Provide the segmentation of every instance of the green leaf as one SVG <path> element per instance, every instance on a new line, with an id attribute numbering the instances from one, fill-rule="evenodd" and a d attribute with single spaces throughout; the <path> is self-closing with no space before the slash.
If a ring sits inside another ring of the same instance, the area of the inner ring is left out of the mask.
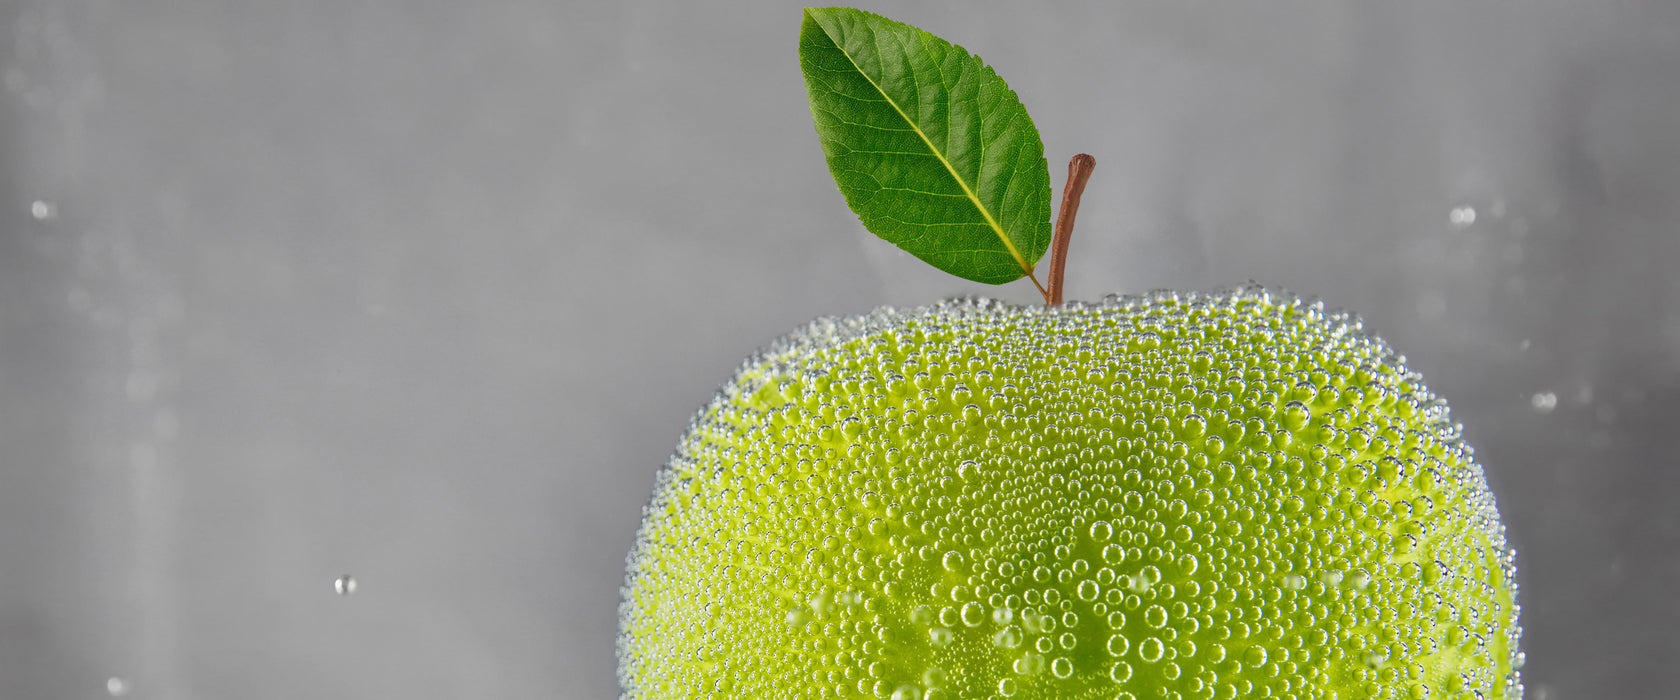
<path id="1" fill-rule="evenodd" d="M 832 174 L 846 200 L 868 230 L 946 272 L 980 283 L 1001 284 L 1029 274 L 1050 243 L 1050 181 L 1041 138 L 1017 96 L 993 70 L 966 50 L 912 26 L 850 8 L 806 8 L 798 50 L 817 131 Z"/>

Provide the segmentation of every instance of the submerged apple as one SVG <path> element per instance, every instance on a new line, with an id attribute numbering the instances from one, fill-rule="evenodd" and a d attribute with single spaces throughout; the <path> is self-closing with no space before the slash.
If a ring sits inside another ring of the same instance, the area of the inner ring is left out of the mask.
<path id="1" fill-rule="evenodd" d="M 1492 496 L 1444 404 L 1357 322 L 1313 304 L 1250 289 L 1218 294 L 1158 295 L 1044 309 L 973 300 L 817 323 L 751 360 L 698 417 L 660 479 L 630 560 L 621 614 L 620 676 L 629 698 L 1121 698 L 1508 698 L 1520 692 L 1515 572 Z"/>

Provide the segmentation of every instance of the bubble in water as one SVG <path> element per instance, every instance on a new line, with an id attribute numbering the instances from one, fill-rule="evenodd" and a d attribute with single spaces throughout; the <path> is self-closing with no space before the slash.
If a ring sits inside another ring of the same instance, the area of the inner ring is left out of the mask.
<path id="1" fill-rule="evenodd" d="M 1164 653 L 1164 643 L 1159 638 L 1153 637 L 1148 637 L 1140 644 L 1139 653 L 1140 657 L 1145 661 L 1153 663 L 1160 660 Z"/>
<path id="2" fill-rule="evenodd" d="M 942 564 L 947 571 L 958 573 L 962 572 L 962 555 L 958 552 L 952 551 L 945 554 L 942 560 Z"/>
<path id="3" fill-rule="evenodd" d="M 923 685 L 932 688 L 944 686 L 947 676 L 946 672 L 941 668 L 937 666 L 931 666 L 923 672 L 922 678 Z"/>
<path id="4" fill-rule="evenodd" d="M 829 598 L 826 594 L 818 592 L 813 594 L 808 598 L 807 602 L 818 617 L 825 615 L 831 604 Z"/>
<path id="5" fill-rule="evenodd" d="M 1073 671 L 1072 661 L 1066 657 L 1058 657 L 1052 662 L 1051 667 L 1052 674 L 1058 678 L 1065 679 L 1071 676 Z"/>
<path id="6" fill-rule="evenodd" d="M 1083 581 L 1078 585 L 1076 593 L 1079 598 L 1084 601 L 1094 601 L 1100 593 L 1099 586 L 1095 581 L 1087 579 Z"/>
<path id="7" fill-rule="evenodd" d="M 1350 574 L 1347 578 L 1348 583 L 1357 591 L 1363 591 L 1369 586 L 1371 578 L 1368 572 L 1361 569 Z"/>
<path id="8" fill-rule="evenodd" d="M 1467 228 L 1475 222 L 1477 217 L 1477 212 L 1474 207 L 1467 205 L 1463 205 L 1455 207 L 1449 211 L 1449 223 L 1455 227 L 1460 229 Z"/>
<path id="9" fill-rule="evenodd" d="M 114 676 L 107 679 L 106 684 L 106 689 L 108 694 L 113 697 L 121 697 L 126 695 L 130 692 L 131 687 L 128 681 L 121 677 Z"/>
<path id="10" fill-rule="evenodd" d="M 950 629 L 943 627 L 934 627 L 929 632 L 931 644 L 936 647 L 943 647 L 949 645 L 953 640 L 954 635 Z"/>
<path id="11" fill-rule="evenodd" d="M 43 200 L 36 200 L 31 203 L 30 210 L 32 217 L 39 221 L 45 221 L 57 218 L 57 207 L 54 203 Z"/>
<path id="12" fill-rule="evenodd" d="M 1044 656 L 1029 652 L 1015 660 L 1012 665 L 1013 669 L 1017 674 L 1024 675 L 1036 675 L 1042 672 L 1046 664 Z"/>
<path id="13" fill-rule="evenodd" d="M 1166 609 L 1158 605 L 1151 605 L 1145 612 L 1145 621 L 1150 627 L 1157 628 L 1163 627 L 1168 622 L 1168 615 Z"/>
<path id="14" fill-rule="evenodd" d="M 358 584 L 355 578 L 347 573 L 334 580 L 334 589 L 337 594 L 347 596 L 355 593 L 357 589 Z"/>
<path id="15" fill-rule="evenodd" d="M 1550 391 L 1536 392 L 1531 398 L 1531 405 L 1536 412 L 1544 414 L 1549 413 L 1557 406 L 1557 397 L 1555 393 Z"/>
<path id="16" fill-rule="evenodd" d="M 1098 521 L 1091 526 L 1090 533 L 1092 539 L 1098 542 L 1106 542 L 1112 535 L 1112 527 L 1107 521 Z"/>
<path id="17" fill-rule="evenodd" d="M 917 700 L 920 694 L 917 688 L 914 686 L 906 684 L 898 687 L 891 696 L 891 700 Z"/>
<path id="18" fill-rule="evenodd" d="M 1283 421 L 1286 428 L 1292 431 L 1299 431 L 1310 421 L 1311 415 L 1309 408 L 1302 401 L 1290 401 L 1284 406 Z"/>
<path id="19" fill-rule="evenodd" d="M 1013 625 L 1009 625 L 994 635 L 993 640 L 994 645 L 1003 648 L 1015 648 L 1020 646 L 1024 638 L 1022 631 L 1018 626 Z"/>
<path id="20" fill-rule="evenodd" d="M 1113 634 L 1107 643 L 1107 648 L 1110 654 L 1114 656 L 1124 656 L 1129 649 L 1130 643 L 1127 637 L 1122 634 Z"/>

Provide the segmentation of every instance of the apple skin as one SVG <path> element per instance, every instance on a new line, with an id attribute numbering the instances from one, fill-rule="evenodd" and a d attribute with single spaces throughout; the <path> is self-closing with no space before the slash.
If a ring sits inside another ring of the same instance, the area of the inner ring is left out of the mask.
<path id="1" fill-rule="evenodd" d="M 1485 477 L 1441 400 L 1356 318 L 1280 293 L 1252 287 L 1213 293 L 1156 293 L 1045 309 L 974 299 L 816 322 L 753 357 L 698 415 L 657 481 L 628 564 L 620 608 L 619 677 L 625 698 L 891 698 L 895 700 L 1240 698 L 1521 698 L 1520 626 L 1514 560 Z"/>

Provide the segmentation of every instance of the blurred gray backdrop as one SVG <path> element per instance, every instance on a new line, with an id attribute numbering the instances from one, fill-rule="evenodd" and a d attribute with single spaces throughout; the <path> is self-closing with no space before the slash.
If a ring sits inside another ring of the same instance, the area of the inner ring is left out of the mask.
<path id="1" fill-rule="evenodd" d="M 730 2 L 9 0 L 0 10 L 0 699 L 613 698 L 616 591 L 644 498 L 690 416 L 754 349 L 813 318 L 978 292 L 1032 304 L 1030 284 L 985 288 L 948 278 L 862 231 L 830 180 L 813 133 L 795 53 L 799 4 Z M 1488 472 L 1519 552 L 1530 699 L 1653 699 L 1680 688 L 1680 6 L 1677 2 L 1153 2 L 871 2 L 869 8 L 929 29 L 985 57 L 1018 91 L 1044 136 L 1057 190 L 1074 152 L 1098 158 L 1071 252 L 1069 297 L 1262 281 L 1359 312 L 1449 399 Z M 355 576 L 354 595 L 334 592 L 343 574 Z"/>

